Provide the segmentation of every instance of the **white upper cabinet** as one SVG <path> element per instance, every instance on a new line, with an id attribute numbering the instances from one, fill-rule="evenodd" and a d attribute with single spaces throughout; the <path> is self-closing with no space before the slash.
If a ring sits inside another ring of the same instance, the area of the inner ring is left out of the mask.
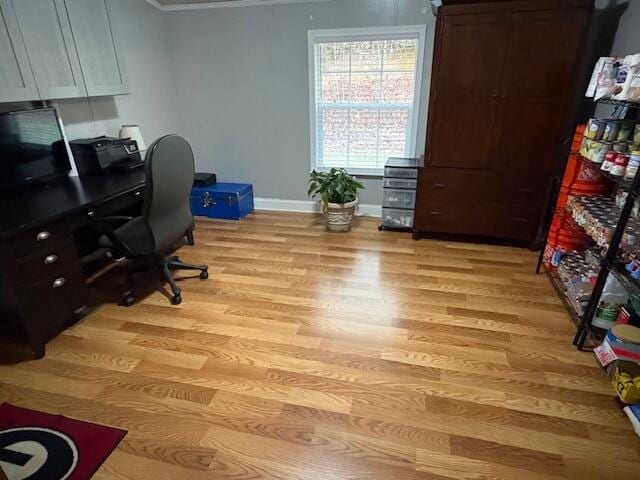
<path id="1" fill-rule="evenodd" d="M 24 40 L 39 94 L 41 99 L 52 99 L 82 97 L 87 95 L 81 69 L 66 11 L 64 0 L 13 0 L 13 5 Z"/>
<path id="2" fill-rule="evenodd" d="M 126 78 L 111 21 L 110 0 L 0 0 L 0 102 L 12 102 L 96 96 L 127 94 Z"/>
<path id="3" fill-rule="evenodd" d="M 11 0 L 0 0 L 0 102 L 15 102 L 32 100 L 39 98 L 33 74 L 12 4 Z"/>
<path id="4" fill-rule="evenodd" d="M 113 31 L 110 6 L 108 0 L 65 0 L 74 37 L 79 55 L 87 91 L 89 96 L 115 95 L 128 93 L 126 77 L 119 52 L 117 39 Z"/>

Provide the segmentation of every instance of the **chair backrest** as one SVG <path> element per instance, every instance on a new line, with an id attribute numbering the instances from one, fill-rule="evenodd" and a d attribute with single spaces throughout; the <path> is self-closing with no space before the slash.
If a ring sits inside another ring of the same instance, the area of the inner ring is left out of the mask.
<path id="1" fill-rule="evenodd" d="M 193 218 L 190 207 L 190 194 L 193 184 L 195 170 L 193 153 L 189 144 L 185 139 L 177 135 L 167 135 L 157 140 L 149 147 L 145 158 L 146 180 L 146 188 L 143 213 L 154 239 L 154 248 L 156 252 L 164 250 L 186 233 L 193 226 Z"/>

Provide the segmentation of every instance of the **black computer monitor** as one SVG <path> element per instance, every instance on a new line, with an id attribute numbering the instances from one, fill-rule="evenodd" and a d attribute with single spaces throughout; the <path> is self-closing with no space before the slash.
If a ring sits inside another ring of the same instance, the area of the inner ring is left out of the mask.
<path id="1" fill-rule="evenodd" d="M 47 108 L 25 111 L 4 113 L 0 115 L 0 193 L 17 189 L 33 183 L 48 183 L 59 177 L 67 176 L 71 168 L 66 145 L 55 108 Z"/>

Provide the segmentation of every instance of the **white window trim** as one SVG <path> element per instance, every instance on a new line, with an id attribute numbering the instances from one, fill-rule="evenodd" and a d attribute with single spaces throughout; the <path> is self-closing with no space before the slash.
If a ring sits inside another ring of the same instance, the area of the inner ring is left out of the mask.
<path id="1" fill-rule="evenodd" d="M 420 118 L 420 96 L 424 79 L 423 70 L 426 35 L 426 25 L 409 25 L 405 26 L 377 27 L 337 29 L 308 30 L 309 105 L 311 156 L 309 169 L 319 171 L 328 171 L 329 167 L 316 167 L 316 142 L 315 67 L 314 44 L 325 42 L 390 39 L 405 38 L 409 35 L 418 35 L 418 44 L 415 79 L 414 84 L 414 109 L 409 141 L 410 156 L 418 157 L 417 146 L 418 126 Z M 383 176 L 384 168 L 363 168 L 351 167 L 347 169 L 351 174 L 369 176 Z"/>

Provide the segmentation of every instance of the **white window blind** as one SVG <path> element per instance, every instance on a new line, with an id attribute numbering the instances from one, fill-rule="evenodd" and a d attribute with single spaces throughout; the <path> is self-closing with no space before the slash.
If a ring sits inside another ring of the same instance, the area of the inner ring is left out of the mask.
<path id="1" fill-rule="evenodd" d="M 343 167 L 353 173 L 368 174 L 381 174 L 388 156 L 414 156 L 415 152 L 425 30 L 423 26 L 361 29 L 309 31 L 309 46 L 312 169 L 324 170 L 334 167 Z"/>

